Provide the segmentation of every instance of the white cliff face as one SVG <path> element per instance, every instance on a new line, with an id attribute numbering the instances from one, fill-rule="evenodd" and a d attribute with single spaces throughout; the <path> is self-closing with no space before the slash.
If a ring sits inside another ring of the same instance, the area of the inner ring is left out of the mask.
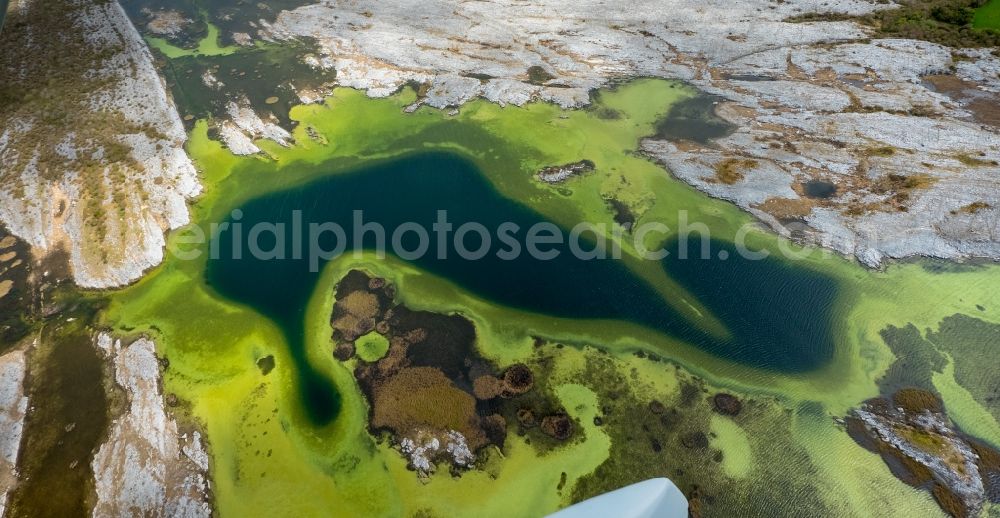
<path id="1" fill-rule="evenodd" d="M 161 392 L 159 367 L 153 342 L 142 338 L 127 346 L 106 334 L 98 335 L 97 344 L 113 363 L 116 383 L 127 392 L 129 403 L 126 413 L 114 421 L 107 440 L 96 453 L 92 465 L 95 476 L 97 499 L 93 512 L 94 517 L 113 516 L 207 517 L 211 515 L 211 507 L 208 501 L 208 458 L 199 433 L 181 434 L 175 420 L 167 414 Z"/>
<path id="2" fill-rule="evenodd" d="M 27 408 L 28 400 L 24 392 L 24 383 L 26 371 L 26 359 L 23 351 L 15 350 L 0 357 L 0 516 L 4 515 L 8 494 L 15 487 L 17 477 L 16 466 Z"/>
<path id="3" fill-rule="evenodd" d="M 75 281 L 81 286 L 96 288 L 119 286 L 135 280 L 147 269 L 163 261 L 164 231 L 185 225 L 190 220 L 186 202 L 202 190 L 194 167 L 183 148 L 187 135 L 154 65 L 150 51 L 117 2 L 107 2 L 80 8 L 78 26 L 95 49 L 113 49 L 100 70 L 91 72 L 108 80 L 107 86 L 87 93 L 91 110 L 107 113 L 107 125 L 99 131 L 123 131 L 114 138 L 126 147 L 131 160 L 100 164 L 98 173 L 88 172 L 90 178 L 97 178 L 106 197 L 89 204 L 81 187 L 82 178 L 76 150 L 91 138 L 86 127 L 74 132 L 62 127 L 41 128 L 48 132 L 66 132 L 66 137 L 57 152 L 71 161 L 58 180 L 44 180 L 31 160 L 17 173 L 19 181 L 5 182 L 0 188 L 0 223 L 44 253 L 62 245 L 69 253 Z M 10 165 L 17 154 L 31 145 L 18 139 L 30 129 L 45 123 L 37 120 L 18 120 L 0 129 L 0 155 Z M 95 240 L 91 227 L 95 217 L 103 220 L 104 234 Z M 107 210 L 95 215 L 94 204 Z M 143 131 L 127 130 L 142 127 Z"/>
<path id="4" fill-rule="evenodd" d="M 501 104 L 519 104 L 540 99 L 571 108 L 589 102 L 588 92 L 618 77 L 643 76 L 683 79 L 723 99 L 718 112 L 740 129 L 707 147 L 647 139 L 642 150 L 666 165 L 675 176 L 710 194 L 734 202 L 787 236 L 783 222 L 793 218 L 810 226 L 804 238 L 855 256 L 872 267 L 886 259 L 925 255 L 947 258 L 980 257 L 1000 258 L 1000 148 L 998 128 L 975 123 L 963 104 L 931 89 L 921 77 L 951 71 L 984 93 L 1000 91 L 1000 61 L 987 50 L 961 50 L 969 59 L 953 62 L 953 49 L 921 41 L 891 39 L 867 41 L 864 29 L 850 22 L 787 23 L 786 18 L 808 12 L 862 14 L 891 6 L 851 0 L 794 2 L 652 1 L 622 3 L 556 0 L 501 3 L 440 1 L 426 2 L 366 2 L 327 0 L 280 14 L 259 36 L 279 41 L 305 36 L 317 39 L 325 56 L 315 62 L 336 69 L 339 84 L 364 89 L 373 97 L 387 96 L 410 80 L 430 85 L 421 102 L 439 108 L 457 106 L 479 96 Z M 714 179 L 717 165 L 732 159 L 752 160 L 756 165 L 732 185 Z M 799 186 L 810 180 L 826 180 L 839 186 L 837 196 L 827 200 L 807 199 Z M 891 197 L 900 191 L 882 188 L 891 174 L 918 180 L 919 187 L 905 189 L 905 200 Z M 872 155 L 871 149 L 892 148 L 892 156 Z M 539 67 L 545 74 L 532 77 L 527 68 Z"/>

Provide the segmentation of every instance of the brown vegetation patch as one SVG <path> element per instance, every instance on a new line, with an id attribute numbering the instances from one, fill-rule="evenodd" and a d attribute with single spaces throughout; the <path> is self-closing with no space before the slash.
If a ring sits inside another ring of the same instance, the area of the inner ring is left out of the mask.
<path id="1" fill-rule="evenodd" d="M 965 154 L 959 154 L 954 157 L 964 165 L 971 167 L 988 167 L 1000 165 L 997 161 L 978 158 Z"/>
<path id="2" fill-rule="evenodd" d="M 956 495 L 945 487 L 939 484 L 935 484 L 932 489 L 932 495 L 942 509 L 949 515 L 955 518 L 963 518 L 969 516 L 969 510 L 962 500 Z"/>
<path id="3" fill-rule="evenodd" d="M 487 440 L 476 413 L 475 399 L 469 394 L 459 389 L 439 370 L 428 367 L 410 367 L 402 370 L 386 380 L 378 382 L 373 389 L 371 426 L 376 429 L 390 429 L 399 437 L 409 436 L 416 430 L 430 428 L 439 431 L 456 430 L 465 437 L 471 449 L 475 450 L 485 445 Z"/>
<path id="4" fill-rule="evenodd" d="M 505 370 L 503 374 L 503 388 L 501 394 L 504 398 L 512 398 L 526 393 L 531 390 L 534 384 L 534 377 L 530 369 L 525 364 L 515 364 Z"/>
<path id="5" fill-rule="evenodd" d="M 732 185 L 744 179 L 744 171 L 758 167 L 758 163 L 756 160 L 748 159 L 731 158 L 723 161 L 716 165 L 715 170 L 715 181 L 728 185 Z"/>
<path id="6" fill-rule="evenodd" d="M 973 119 L 979 122 L 995 126 L 1000 126 L 1000 96 L 980 90 L 975 83 L 966 81 L 952 74 L 930 74 L 923 78 L 934 90 L 945 95 L 965 107 L 971 114 Z"/>
<path id="7" fill-rule="evenodd" d="M 978 201 L 964 206 L 957 210 L 950 211 L 952 215 L 956 215 L 960 213 L 971 214 L 975 214 L 982 210 L 986 210 L 992 208 L 992 205 L 986 202 Z"/>
<path id="8" fill-rule="evenodd" d="M 995 94 L 991 96 L 983 96 L 975 98 L 967 103 L 966 107 L 976 121 L 990 125 L 1000 127 L 1000 95 Z"/>
<path id="9" fill-rule="evenodd" d="M 754 207 L 771 215 L 780 220 L 793 220 L 802 218 L 809 215 L 812 211 L 813 207 L 818 203 L 808 198 L 791 199 L 774 197 L 768 199 L 763 203 Z"/>
<path id="10" fill-rule="evenodd" d="M 547 435 L 558 440 L 566 440 L 573 434 L 573 425 L 572 421 L 566 413 L 557 414 L 546 416 L 542 419 L 540 427 L 543 432 Z"/>
<path id="11" fill-rule="evenodd" d="M 475 379 L 473 385 L 473 392 L 477 399 L 484 400 L 492 399 L 500 396 L 504 389 L 504 383 L 499 379 L 491 375 L 484 375 Z"/>
<path id="12" fill-rule="evenodd" d="M 341 342 L 334 348 L 333 356 L 340 361 L 347 361 L 355 355 L 356 350 L 354 342 Z"/>
<path id="13" fill-rule="evenodd" d="M 864 155 L 871 157 L 880 157 L 885 158 L 893 156 L 896 154 L 895 148 L 888 146 L 878 146 L 876 147 L 872 147 L 865 150 Z"/>
<path id="14" fill-rule="evenodd" d="M 887 196 L 882 202 L 856 203 L 849 203 L 843 211 L 845 215 L 855 217 L 863 214 L 882 211 L 892 211 L 905 212 L 909 210 L 908 203 L 913 191 L 928 188 L 936 182 L 936 178 L 926 174 L 920 173 L 910 175 L 888 174 L 872 180 L 858 181 L 855 189 L 866 190 L 876 195 Z"/>

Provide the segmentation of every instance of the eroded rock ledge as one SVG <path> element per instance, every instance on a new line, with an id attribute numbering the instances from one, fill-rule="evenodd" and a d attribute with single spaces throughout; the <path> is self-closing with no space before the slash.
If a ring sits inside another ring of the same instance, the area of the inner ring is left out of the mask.
<path id="1" fill-rule="evenodd" d="M 0 111 L 0 222 L 43 254 L 62 248 L 69 253 L 74 279 L 81 286 L 97 288 L 119 286 L 137 279 L 145 270 L 162 262 L 165 231 L 188 223 L 187 201 L 201 191 L 195 170 L 183 147 L 187 135 L 155 68 L 149 50 L 117 2 L 74 0 L 47 2 L 19 0 L 15 1 L 0 40 L 6 50 L 0 61 L 0 72 L 8 83 Z"/>

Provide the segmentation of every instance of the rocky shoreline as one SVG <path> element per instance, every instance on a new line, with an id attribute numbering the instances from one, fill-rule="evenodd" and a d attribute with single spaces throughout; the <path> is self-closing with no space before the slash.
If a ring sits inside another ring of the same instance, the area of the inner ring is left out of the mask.
<path id="1" fill-rule="evenodd" d="M 923 77 L 950 73 L 987 98 L 1000 92 L 1000 60 L 987 50 L 955 49 L 917 40 L 871 39 L 871 30 L 845 19 L 894 6 L 857 1 L 784 3 L 744 2 L 737 6 L 696 3 L 677 5 L 668 10 L 605 6 L 598 17 L 589 4 L 552 1 L 491 8 L 440 1 L 427 5 L 424 17 L 414 17 L 403 7 L 384 2 L 362 13 L 336 1 L 282 12 L 256 36 L 273 42 L 315 37 L 325 57 L 319 63 L 336 70 L 339 85 L 365 89 L 373 98 L 389 95 L 408 83 L 424 84 L 419 104 L 451 109 L 479 96 L 496 103 L 521 105 L 531 100 L 550 101 L 566 107 L 587 105 L 591 91 L 624 77 L 649 76 L 684 80 L 718 98 L 717 115 L 740 128 L 730 135 L 705 142 L 646 139 L 642 149 L 680 179 L 709 194 L 735 203 L 781 234 L 834 249 L 875 268 L 888 259 L 926 256 L 950 259 L 979 258 L 1000 259 L 1000 129 L 977 122 L 975 111 L 933 88 Z M 803 193 L 803 186 L 815 180 L 835 184 L 836 195 L 820 201 Z M 822 13 L 829 21 L 797 22 L 809 13 Z M 734 172 L 730 181 L 718 181 L 717 172 L 723 167 Z"/>
<path id="2" fill-rule="evenodd" d="M 894 7 L 855 0 L 774 4 L 761 0 L 732 5 L 683 3 L 668 10 L 602 5 L 600 14 L 589 4 L 553 0 L 498 7 L 432 1 L 417 18 L 406 7 L 382 2 L 363 12 L 340 2 L 325 2 L 276 13 L 237 39 L 294 45 L 303 38 L 316 40 L 319 50 L 299 57 L 319 75 L 335 74 L 335 84 L 363 89 L 372 97 L 388 96 L 407 84 L 420 85 L 417 104 L 452 109 L 479 97 L 501 104 L 521 105 L 536 99 L 574 108 L 589 104 L 592 91 L 632 76 L 681 79 L 718 98 L 715 113 L 738 128 L 729 135 L 703 142 L 652 137 L 641 148 L 678 178 L 711 195 L 733 202 L 781 234 L 856 256 L 861 263 L 877 268 L 887 259 L 927 256 L 949 259 L 1000 258 L 1000 135 L 996 118 L 980 113 L 1000 98 L 1000 58 L 986 49 L 955 49 L 914 39 L 871 39 L 871 30 L 846 19 Z M 0 137 L 0 155 L 18 165 L 0 190 L 0 220 L 42 254 L 62 247 L 69 253 L 77 285 L 101 289 L 130 283 L 163 260 L 164 232 L 188 223 L 187 202 L 201 192 L 196 172 L 184 150 L 185 130 L 144 41 L 117 2 L 95 5 L 72 0 L 77 29 L 87 32 L 86 44 L 109 54 L 100 67 L 110 84 L 84 100 L 94 109 L 116 113 L 128 127 L 146 128 L 114 136 L 130 158 L 89 179 L 74 173 L 82 135 L 65 134 L 53 151 L 64 163 L 59 174 L 41 170 L 31 156 L 30 136 L 43 128 L 29 117 L 15 114 Z M 290 128 L 257 113 L 236 95 L 218 132 L 235 154 L 257 154 L 256 138 L 290 144 Z M 819 181 L 835 185 L 835 195 L 819 199 L 804 193 L 804 186 Z M 962 89 L 942 90 L 941 76 L 961 81 Z M 801 21 L 818 12 L 828 21 Z M 730 172 L 726 181 L 718 181 L 719 170 Z"/>
<path id="3" fill-rule="evenodd" d="M 934 394 L 915 388 L 906 388 L 895 393 L 891 398 L 878 398 L 868 401 L 860 408 L 853 411 L 846 421 L 847 430 L 860 445 L 881 455 L 894 474 L 906 483 L 918 488 L 929 490 L 945 512 L 956 518 L 979 516 L 987 500 L 997 501 L 1000 497 L 1000 453 L 984 444 L 965 437 L 950 421 L 941 402 Z"/>

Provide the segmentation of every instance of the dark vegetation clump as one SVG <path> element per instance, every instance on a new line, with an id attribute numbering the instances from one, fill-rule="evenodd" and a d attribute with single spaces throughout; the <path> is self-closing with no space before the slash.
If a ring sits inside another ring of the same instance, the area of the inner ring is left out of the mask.
<path id="1" fill-rule="evenodd" d="M 631 230 L 635 225 L 637 218 L 635 213 L 628 204 L 613 197 L 605 197 L 605 201 L 612 212 L 613 220 L 626 230 Z"/>
<path id="2" fill-rule="evenodd" d="M 896 358 L 878 382 L 882 394 L 891 394 L 902 388 L 918 388 L 929 391 L 936 391 L 932 379 L 933 373 L 942 371 L 947 362 L 946 358 L 931 344 L 924 339 L 919 330 L 912 323 L 902 327 L 889 326 L 879 333 Z"/>
<path id="3" fill-rule="evenodd" d="M 939 412 L 943 412 L 943 406 L 940 400 L 935 394 L 928 391 L 915 388 L 906 388 L 900 390 L 893 395 L 893 403 L 908 413 L 919 413 L 924 411 Z"/>
<path id="4" fill-rule="evenodd" d="M 540 428 L 545 434 L 560 441 L 568 439 L 573 434 L 573 422 L 567 414 L 561 413 L 546 416 L 541 420 Z"/>
<path id="5" fill-rule="evenodd" d="M 527 68 L 528 82 L 537 85 L 542 85 L 556 78 L 542 66 L 535 65 Z"/>
<path id="6" fill-rule="evenodd" d="M 714 409 L 721 414 L 725 415 L 734 416 L 739 415 L 742 410 L 742 403 L 739 398 L 731 394 L 725 393 L 719 393 L 714 396 L 713 401 Z"/>
<path id="7" fill-rule="evenodd" d="M 372 432 L 388 431 L 396 441 L 430 435 L 440 437 L 451 431 L 460 432 L 473 452 L 491 444 L 502 448 L 506 439 L 508 422 L 516 422 L 522 430 L 538 427 L 544 434 L 561 442 L 573 434 L 574 423 L 561 409 L 555 406 L 547 392 L 536 390 L 536 375 L 527 364 L 515 364 L 501 370 L 480 355 L 476 347 L 476 330 L 472 322 L 462 316 L 412 310 L 394 300 L 395 287 L 384 279 L 370 276 L 360 270 L 351 270 L 337 284 L 331 322 L 335 357 L 345 362 L 354 356 L 354 340 L 375 330 L 389 340 L 389 349 L 379 361 L 356 363 L 354 374 L 371 407 L 370 426 Z"/>
<path id="8" fill-rule="evenodd" d="M 258 359 L 256 363 L 262 374 L 266 376 L 274 369 L 275 365 L 275 359 L 273 355 L 268 355 Z"/>
<path id="9" fill-rule="evenodd" d="M 957 48 L 990 47 L 1000 46 L 1000 31 L 987 28 L 976 28 L 972 25 L 976 10 L 986 4 L 987 0 L 902 0 L 897 2 L 901 7 L 882 10 L 862 16 L 854 16 L 841 13 L 813 13 L 791 17 L 786 21 L 795 22 L 809 22 L 854 20 L 874 28 L 878 37 L 886 38 L 902 38 L 922 40 Z"/>

